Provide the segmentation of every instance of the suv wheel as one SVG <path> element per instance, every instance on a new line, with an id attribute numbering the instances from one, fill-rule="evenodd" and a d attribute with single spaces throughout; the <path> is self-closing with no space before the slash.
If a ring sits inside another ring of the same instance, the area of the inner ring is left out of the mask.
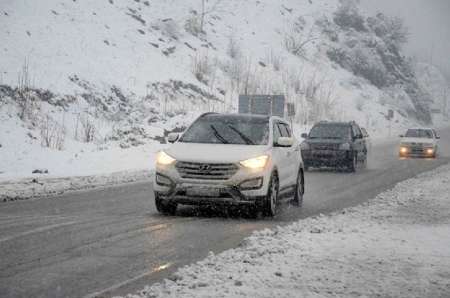
<path id="1" fill-rule="evenodd" d="M 278 180 L 276 175 L 272 175 L 272 177 L 270 181 L 265 203 L 264 214 L 271 217 L 275 216 L 277 207 L 278 193 Z"/>
<path id="2" fill-rule="evenodd" d="M 294 199 L 293 201 L 295 205 L 300 206 L 302 205 L 304 192 L 304 175 L 302 170 L 300 170 L 298 174 L 297 179 L 295 190 Z"/>
<path id="3" fill-rule="evenodd" d="M 357 155 L 355 154 L 353 154 L 353 157 L 351 161 L 349 161 L 349 165 L 348 168 L 350 172 L 356 172 L 357 164 Z"/>
<path id="4" fill-rule="evenodd" d="M 177 204 L 166 202 L 160 198 L 158 194 L 155 193 L 155 203 L 157 211 L 165 215 L 175 215 L 177 208 Z"/>

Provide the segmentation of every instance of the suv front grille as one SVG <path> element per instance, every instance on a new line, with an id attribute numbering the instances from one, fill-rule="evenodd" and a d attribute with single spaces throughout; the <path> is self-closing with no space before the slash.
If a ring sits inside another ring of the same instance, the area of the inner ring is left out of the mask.
<path id="1" fill-rule="evenodd" d="M 192 179 L 215 180 L 226 180 L 233 176 L 238 170 L 238 166 L 232 163 L 204 163 L 186 162 L 182 162 L 178 161 L 175 166 L 177 170 L 182 178 Z"/>
<path id="2" fill-rule="evenodd" d="M 326 151 L 331 150 L 337 150 L 339 148 L 339 144 L 334 144 L 320 143 L 318 144 L 312 144 L 311 147 L 312 150 L 322 150 Z"/>

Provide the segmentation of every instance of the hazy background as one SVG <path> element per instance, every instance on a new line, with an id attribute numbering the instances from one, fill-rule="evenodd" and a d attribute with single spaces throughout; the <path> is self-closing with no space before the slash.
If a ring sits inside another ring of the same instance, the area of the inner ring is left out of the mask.
<path id="1" fill-rule="evenodd" d="M 361 0 L 361 6 L 373 14 L 380 11 L 390 15 L 402 17 L 410 31 L 409 43 L 405 46 L 405 50 L 411 55 L 416 57 L 420 60 L 437 65 L 446 75 L 450 83 L 450 0 Z"/>

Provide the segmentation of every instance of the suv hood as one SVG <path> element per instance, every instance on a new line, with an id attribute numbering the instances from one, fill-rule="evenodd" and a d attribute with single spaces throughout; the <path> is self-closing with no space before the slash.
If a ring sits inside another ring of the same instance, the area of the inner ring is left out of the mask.
<path id="1" fill-rule="evenodd" d="M 421 143 L 436 144 L 436 140 L 427 138 L 420 138 L 408 137 L 404 137 L 401 139 L 401 143 Z"/>
<path id="2" fill-rule="evenodd" d="M 207 144 L 191 143 L 175 142 L 169 149 L 165 150 L 169 155 L 180 161 L 212 163 L 235 163 L 244 160 L 262 155 L 266 153 L 268 149 L 268 145 L 244 145 L 222 144 Z"/>

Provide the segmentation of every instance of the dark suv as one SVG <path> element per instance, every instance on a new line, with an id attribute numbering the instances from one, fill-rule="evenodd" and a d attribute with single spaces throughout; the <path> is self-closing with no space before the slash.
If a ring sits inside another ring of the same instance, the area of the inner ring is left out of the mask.
<path id="1" fill-rule="evenodd" d="M 352 172 L 356 171 L 358 163 L 366 164 L 367 158 L 367 145 L 360 128 L 355 122 L 327 122 L 323 121 L 314 125 L 309 134 L 301 134 L 305 140 L 301 145 L 302 156 L 304 163 L 304 169 L 306 170 L 310 167 L 320 167 L 322 166 L 340 168 L 346 168 Z"/>

